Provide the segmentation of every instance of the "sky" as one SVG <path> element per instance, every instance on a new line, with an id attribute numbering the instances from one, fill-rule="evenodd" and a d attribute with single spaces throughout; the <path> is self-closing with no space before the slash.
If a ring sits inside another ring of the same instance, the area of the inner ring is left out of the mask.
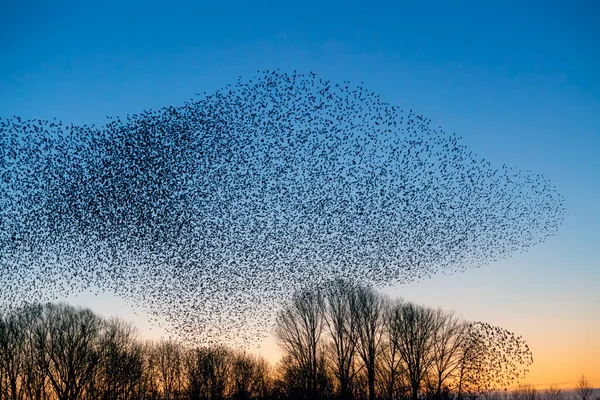
<path id="1" fill-rule="evenodd" d="M 456 132 L 468 148 L 495 165 L 505 164 L 545 175 L 565 197 L 566 219 L 556 236 L 524 253 L 480 268 L 384 289 L 388 295 L 457 311 L 467 319 L 485 321 L 524 336 L 534 354 L 534 363 L 525 382 L 542 389 L 552 383 L 571 388 L 583 373 L 593 386 L 600 387 L 600 166 L 600 28 L 600 3 L 595 1 L 411 2 L 296 2 L 196 1 L 192 2 L 102 1 L 0 1 L 0 116 L 62 120 L 79 124 L 103 124 L 108 116 L 120 116 L 170 105 L 177 106 L 203 92 L 209 93 L 263 69 L 310 72 L 333 81 L 348 80 L 378 93 L 387 102 L 424 115 L 448 132 Z M 135 322 L 145 337 L 154 338 L 164 333 L 133 313 L 129 305 L 109 294 L 94 298 L 86 293 L 66 299 L 105 315 L 120 315 Z M 277 357 L 276 344 L 268 337 L 258 352 L 274 361 Z"/>

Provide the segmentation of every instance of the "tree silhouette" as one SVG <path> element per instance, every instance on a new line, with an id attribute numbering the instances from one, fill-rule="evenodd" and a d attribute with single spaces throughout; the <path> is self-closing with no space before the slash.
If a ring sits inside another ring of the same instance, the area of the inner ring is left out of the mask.
<path id="1" fill-rule="evenodd" d="M 89 310 L 76 311 L 73 307 L 62 304 L 57 305 L 48 305 L 45 309 L 45 317 L 49 332 L 46 345 L 49 361 L 47 373 L 48 378 L 59 400 L 68 400 L 86 396 L 92 388 L 92 383 L 102 358 L 101 351 L 97 344 L 97 340 L 103 328 L 103 321 Z"/>
<path id="2" fill-rule="evenodd" d="M 406 369 L 408 381 L 411 389 L 411 399 L 417 400 L 428 370 L 432 364 L 433 345 L 435 338 L 435 314 L 434 310 L 411 303 L 404 303 L 399 305 L 399 309 L 393 314 L 394 319 L 391 323 L 396 324 L 395 329 L 400 332 L 399 339 L 396 344 L 398 347 L 400 356 Z"/>
<path id="3" fill-rule="evenodd" d="M 337 280 L 322 289 L 312 288 L 299 293 L 280 310 L 275 329 L 284 353 L 276 371 L 265 360 L 242 351 L 221 346 L 195 347 L 172 340 L 142 343 L 133 327 L 118 318 L 104 319 L 87 310 L 60 304 L 28 305 L 0 313 L 0 400 L 137 400 L 186 399 L 203 400 L 334 399 L 365 399 L 373 395 L 377 399 L 407 399 L 417 393 L 419 398 L 448 399 L 489 394 L 504 378 L 520 376 L 530 360 L 531 354 L 521 348 L 522 358 L 516 357 L 515 346 L 524 346 L 523 340 L 497 327 L 479 323 L 468 323 L 454 314 L 399 300 L 388 300 L 372 289 Z M 360 346 L 353 358 L 339 357 L 336 348 L 349 350 L 353 346 Z M 530 389 L 515 392 L 515 400 L 533 400 Z M 375 365 L 374 385 L 369 380 L 369 362 Z M 344 367 L 346 387 L 342 390 L 340 366 Z M 343 327 L 344 335 L 335 326 Z M 497 348 L 486 350 L 485 345 Z"/>
<path id="4" fill-rule="evenodd" d="M 544 400 L 564 400 L 564 395 L 562 391 L 557 386 L 553 385 L 544 391 L 543 396 Z"/>
<path id="5" fill-rule="evenodd" d="M 374 400 L 376 396 L 375 385 L 377 362 L 380 353 L 383 336 L 386 301 L 381 295 L 370 288 L 362 286 L 357 286 L 353 291 L 350 301 L 350 306 L 352 318 L 356 321 L 355 323 L 357 343 L 356 346 L 357 352 L 366 371 L 368 395 L 369 400 Z"/>
<path id="6" fill-rule="evenodd" d="M 341 281 L 325 284 L 325 307 L 321 306 L 321 289 L 314 288 L 302 291 L 280 312 L 275 330 L 284 353 L 282 361 L 284 381 L 290 389 L 289 395 L 302 396 L 315 391 L 310 382 L 326 380 L 326 371 L 318 367 L 316 376 L 309 377 L 312 365 L 321 366 L 323 357 L 316 356 L 314 364 L 309 361 L 311 354 L 319 354 L 319 349 L 329 348 L 331 370 L 335 379 L 333 387 L 337 398 L 420 398 L 445 399 L 454 396 L 461 398 L 489 393 L 524 377 L 532 360 L 531 353 L 523 339 L 501 328 L 486 323 L 465 321 L 454 313 L 431 308 L 400 300 L 390 301 L 372 289 Z M 354 338 L 355 358 L 345 357 L 353 348 L 347 340 Z M 323 309 L 325 316 L 323 323 L 320 318 Z M 343 387 L 341 377 L 347 381 Z M 324 397 L 322 389 L 318 396 Z M 311 348 L 310 343 L 319 344 Z"/>
<path id="7" fill-rule="evenodd" d="M 297 294 L 292 298 L 290 305 L 278 313 L 275 336 L 281 347 L 285 350 L 294 369 L 293 373 L 297 378 L 309 397 L 316 398 L 320 397 L 322 393 L 322 377 L 325 373 L 325 359 L 323 338 L 325 329 L 324 306 L 324 300 L 321 291 L 305 291 Z"/>
<path id="8" fill-rule="evenodd" d="M 577 384 L 575 388 L 575 392 L 578 399 L 579 400 L 589 400 L 592 398 L 593 390 L 587 379 L 584 375 L 582 375 Z"/>
<path id="9" fill-rule="evenodd" d="M 460 367 L 461 355 L 461 349 L 469 328 L 466 323 L 454 313 L 437 309 L 433 315 L 434 323 L 434 331 L 432 339 L 430 372 L 426 377 L 428 389 L 434 399 L 441 399 L 444 389 L 444 384 L 455 378 Z"/>
<path id="10" fill-rule="evenodd" d="M 358 321 L 352 310 L 354 289 L 350 283 L 343 281 L 337 281 L 326 287 L 325 296 L 325 320 L 328 333 L 332 340 L 329 353 L 334 372 L 334 375 L 337 380 L 339 398 L 342 400 L 350 399 L 352 395 L 352 388 L 356 373 L 356 350 L 359 339 L 357 327 Z"/>
<path id="11" fill-rule="evenodd" d="M 400 344 L 404 333 L 397 321 L 403 302 L 402 300 L 398 299 L 389 303 L 386 310 L 384 342 L 379 365 L 379 378 L 382 394 L 389 400 L 408 397 L 410 384 L 408 383 L 405 365 L 400 354 Z"/>

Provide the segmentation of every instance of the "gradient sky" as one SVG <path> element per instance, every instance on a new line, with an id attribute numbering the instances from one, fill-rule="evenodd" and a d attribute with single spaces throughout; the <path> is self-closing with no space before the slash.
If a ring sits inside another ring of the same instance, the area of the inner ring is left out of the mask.
<path id="1" fill-rule="evenodd" d="M 545 243 L 502 262 L 450 276 L 439 275 L 430 280 L 387 288 L 386 293 L 429 305 L 453 309 L 469 319 L 489 322 L 525 336 L 535 357 L 527 382 L 542 388 L 554 382 L 570 388 L 584 373 L 595 387 L 600 387 L 600 72 L 600 1 L 503 1 L 421 2 L 340 2 L 253 2 L 53 1 L 0 1 L 0 118 L 16 115 L 26 118 L 61 119 L 66 122 L 103 124 L 106 116 L 116 116 L 169 105 L 178 105 L 204 91 L 210 92 L 235 81 L 239 75 L 249 77 L 258 69 L 313 71 L 332 81 L 350 80 L 378 93 L 384 101 L 424 114 L 447 131 L 459 133 L 467 147 L 497 165 L 505 164 L 541 173 L 553 182 L 565 197 L 568 215 L 558 234 Z M 150 326 L 114 296 L 95 297 L 84 294 L 68 297 L 71 302 L 87 306 L 104 315 L 120 314 L 136 323 L 147 337 L 159 337 L 161 330 L 146 330 Z M 275 343 L 269 337 L 259 352 L 272 359 L 276 359 Z"/>

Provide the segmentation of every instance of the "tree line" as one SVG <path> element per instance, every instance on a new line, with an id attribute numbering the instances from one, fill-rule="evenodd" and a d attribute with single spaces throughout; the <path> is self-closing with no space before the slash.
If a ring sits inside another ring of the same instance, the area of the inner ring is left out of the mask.
<path id="1" fill-rule="evenodd" d="M 117 318 L 104 319 L 91 311 L 63 304 L 28 305 L 0 312 L 0 400 L 145 399 L 199 399 L 214 400 L 237 399 L 361 399 L 444 400 L 473 398 L 516 383 L 526 372 L 532 361 L 531 353 L 523 339 L 501 328 L 482 323 L 466 321 L 455 313 L 386 297 L 371 288 L 337 280 L 321 288 L 298 292 L 277 313 L 274 335 L 283 353 L 281 360 L 273 367 L 263 358 L 224 346 L 194 347 L 170 340 L 152 342 L 140 340 L 134 326 Z"/>
<path id="2" fill-rule="evenodd" d="M 514 385 L 524 376 L 533 360 L 530 350 L 523 339 L 504 329 L 484 323 L 467 321 L 453 312 L 427 307 L 398 299 L 393 300 L 368 287 L 354 285 L 348 282 L 336 281 L 320 289 L 297 293 L 278 315 L 274 334 L 284 353 L 281 374 L 281 378 L 294 398 L 316 399 L 320 398 L 355 399 L 442 399 L 474 397 L 510 385 Z"/>
<path id="3" fill-rule="evenodd" d="M 487 400 L 595 400 L 600 400 L 600 392 L 594 397 L 594 390 L 585 376 L 581 376 L 574 389 L 572 394 L 565 393 L 555 385 L 552 385 L 543 391 L 539 391 L 531 385 L 520 385 L 510 392 L 504 391 L 505 392 L 497 391 L 490 393 L 486 396 Z"/>
<path id="4" fill-rule="evenodd" d="M 272 375 L 267 361 L 253 355 L 223 347 L 189 348 L 173 341 L 145 342 L 139 340 L 133 326 L 117 318 L 104 319 L 87 309 L 80 309 L 64 304 L 46 304 L 21 307 L 0 314 L 0 400 L 59 400 L 92 399 L 96 400 L 145 399 L 149 400 L 168 399 L 212 400 L 223 399 L 265 399 L 272 395 Z"/>

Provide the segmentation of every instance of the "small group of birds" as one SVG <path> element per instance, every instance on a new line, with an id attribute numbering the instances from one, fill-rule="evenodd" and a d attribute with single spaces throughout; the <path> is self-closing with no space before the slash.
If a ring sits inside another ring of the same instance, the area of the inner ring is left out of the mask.
<path id="1" fill-rule="evenodd" d="M 160 319 L 174 333 L 187 340 L 244 343 L 270 331 L 278 305 L 296 291 L 334 279 L 352 279 L 368 285 L 382 286 L 480 266 L 525 250 L 555 233 L 564 219 L 564 199 L 544 177 L 503 166 L 497 169 L 468 150 L 461 138 L 432 127 L 429 120 L 412 112 L 404 113 L 365 88 L 323 80 L 312 74 L 259 71 L 259 75 L 179 106 L 111 119 L 102 127 L 68 125 L 58 121 L 23 120 L 17 117 L 0 120 L 0 298 L 3 305 L 49 300 L 93 287 L 113 292 Z"/>

